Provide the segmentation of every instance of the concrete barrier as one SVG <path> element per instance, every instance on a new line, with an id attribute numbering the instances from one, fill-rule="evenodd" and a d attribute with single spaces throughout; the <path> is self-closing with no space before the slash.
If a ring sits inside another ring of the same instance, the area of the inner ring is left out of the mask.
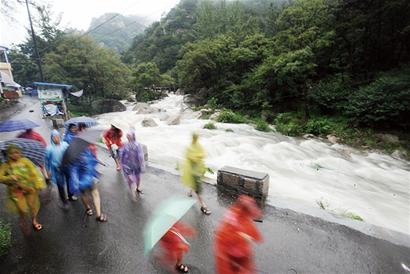
<path id="1" fill-rule="evenodd" d="M 246 194 L 260 200 L 265 200 L 268 194 L 269 188 L 269 175 L 266 173 L 257 172 L 226 166 L 225 165 L 222 169 L 218 170 L 217 181 L 217 185 L 221 188 L 228 191 L 232 191 L 239 194 Z"/>

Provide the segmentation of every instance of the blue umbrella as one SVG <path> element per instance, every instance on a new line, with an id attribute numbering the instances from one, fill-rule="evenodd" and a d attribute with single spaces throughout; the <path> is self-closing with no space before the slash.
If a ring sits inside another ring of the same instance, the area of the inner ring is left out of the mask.
<path id="1" fill-rule="evenodd" d="M 68 127 L 69 124 L 74 124 L 78 126 L 79 123 L 83 123 L 87 126 L 85 127 L 91 127 L 97 125 L 97 121 L 94 119 L 89 117 L 83 116 L 79 117 L 72 118 L 70 119 L 65 122 L 65 126 Z"/>
<path id="2" fill-rule="evenodd" d="M 0 132 L 9 132 L 23 130 L 31 129 L 39 126 L 40 125 L 28 119 L 21 119 L 19 120 L 9 120 L 2 122 L 0 122 Z"/>
<path id="3" fill-rule="evenodd" d="M 22 138 L 16 138 L 16 139 L 0 142 L 0 151 L 4 152 L 7 148 L 9 145 L 13 144 L 21 148 L 23 156 L 28 158 L 29 159 L 35 164 L 38 166 L 44 166 L 45 157 L 46 149 L 40 142 L 33 140 Z M 0 161 L 3 162 L 6 160 L 5 155 L 4 153 L 0 153 Z"/>

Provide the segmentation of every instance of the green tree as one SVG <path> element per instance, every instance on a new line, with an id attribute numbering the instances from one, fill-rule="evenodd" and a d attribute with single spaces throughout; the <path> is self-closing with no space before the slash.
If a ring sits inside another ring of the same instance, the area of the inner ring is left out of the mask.
<path id="1" fill-rule="evenodd" d="M 122 63 L 118 55 L 113 51 L 98 45 L 90 38 L 77 35 L 66 35 L 59 43 L 55 50 L 47 54 L 44 59 L 45 63 L 44 69 L 48 80 L 52 82 L 60 82 L 73 84 L 80 89 L 84 89 L 85 93 L 85 98 L 94 98 L 98 97 L 120 99 L 126 98 L 130 93 L 129 85 L 130 75 L 130 70 L 126 65 Z"/>

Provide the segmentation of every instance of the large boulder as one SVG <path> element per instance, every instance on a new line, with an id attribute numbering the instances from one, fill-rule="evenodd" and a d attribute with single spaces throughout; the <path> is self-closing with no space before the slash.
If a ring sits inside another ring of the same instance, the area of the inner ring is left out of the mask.
<path id="1" fill-rule="evenodd" d="M 149 114 L 161 111 L 158 108 L 154 108 L 149 105 L 150 104 L 144 103 L 138 103 L 134 106 L 133 111 L 136 111 L 137 114 Z"/>
<path id="2" fill-rule="evenodd" d="M 151 118 L 145 118 L 142 122 L 142 126 L 145 127 L 154 127 L 158 126 L 156 122 Z"/>
<path id="3" fill-rule="evenodd" d="M 167 124 L 170 125 L 178 125 L 180 124 L 181 116 L 179 115 L 174 115 L 176 116 L 171 116 L 173 117 L 169 118 Z"/>
<path id="4" fill-rule="evenodd" d="M 99 99 L 92 102 L 91 106 L 94 113 L 99 114 L 111 112 L 119 112 L 126 111 L 126 106 L 117 100 L 113 99 Z"/>

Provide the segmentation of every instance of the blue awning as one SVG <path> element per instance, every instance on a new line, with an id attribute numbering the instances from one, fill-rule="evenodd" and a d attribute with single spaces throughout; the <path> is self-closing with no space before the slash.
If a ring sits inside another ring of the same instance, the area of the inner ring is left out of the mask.
<path id="1" fill-rule="evenodd" d="M 45 86 L 54 87 L 67 88 L 71 88 L 72 86 L 73 85 L 63 84 L 54 83 L 42 82 L 33 82 L 33 85 L 36 86 Z"/>

